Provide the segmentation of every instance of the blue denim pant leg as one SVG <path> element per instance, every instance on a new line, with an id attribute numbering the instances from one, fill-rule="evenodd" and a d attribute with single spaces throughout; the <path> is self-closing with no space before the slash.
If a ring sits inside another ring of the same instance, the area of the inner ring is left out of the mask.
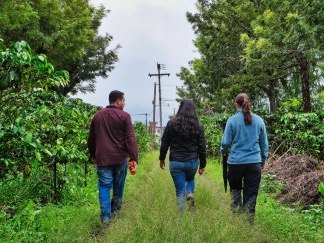
<path id="1" fill-rule="evenodd" d="M 99 181 L 98 183 L 99 195 L 100 208 L 101 210 L 100 215 L 102 221 L 109 221 L 111 218 L 111 213 L 114 213 L 116 211 L 116 207 L 121 208 L 122 199 L 127 171 L 127 159 L 121 164 L 110 166 L 97 166 L 97 173 Z M 113 187 L 113 194 L 112 203 L 110 200 L 110 191 Z"/>
<path id="2" fill-rule="evenodd" d="M 170 172 L 173 179 L 176 191 L 177 205 L 182 212 L 185 208 L 186 204 L 186 195 L 187 191 L 193 193 L 195 184 L 194 181 L 194 177 L 198 167 L 198 161 L 196 160 L 191 160 L 193 161 L 182 162 L 174 161 L 170 161 Z"/>
<path id="3" fill-rule="evenodd" d="M 123 196 L 125 183 L 127 172 L 127 164 L 128 160 L 126 159 L 122 164 L 118 165 L 117 164 L 114 171 L 114 175 L 113 192 L 113 196 L 111 202 L 111 213 L 113 213 L 115 215 L 119 213 L 120 209 L 121 209 Z"/>
<path id="4" fill-rule="evenodd" d="M 198 168 L 198 160 L 194 160 L 185 163 L 188 163 L 186 167 L 186 176 L 185 181 L 186 191 L 187 195 L 189 193 L 194 193 L 195 186 L 195 182 L 194 178 Z"/>

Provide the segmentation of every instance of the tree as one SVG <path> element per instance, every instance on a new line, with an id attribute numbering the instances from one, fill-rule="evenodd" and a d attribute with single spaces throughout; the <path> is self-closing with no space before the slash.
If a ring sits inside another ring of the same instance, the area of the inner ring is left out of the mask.
<path id="1" fill-rule="evenodd" d="M 324 22 L 323 7 L 319 0 L 303 1 L 297 0 L 293 1 L 260 0 L 256 1 L 218 0 L 198 0 L 196 14 L 187 13 L 188 20 L 192 25 L 197 37 L 194 42 L 201 56 L 198 60 L 190 62 L 191 70 L 182 69 L 178 75 L 183 80 L 185 85 L 178 92 L 179 97 L 193 94 L 197 97 L 202 96 L 206 102 L 218 112 L 229 109 L 227 104 L 231 103 L 234 96 L 241 92 L 249 93 L 252 100 L 268 98 L 271 112 L 276 112 L 279 98 L 285 100 L 291 99 L 290 95 L 301 96 L 303 100 L 304 111 L 308 113 L 311 109 L 310 102 L 311 87 L 315 84 L 310 78 L 319 79 L 314 75 L 317 63 L 323 60 L 323 36 Z M 191 92 L 188 83 L 193 87 L 204 87 Z M 297 81 L 299 85 L 296 90 Z M 300 94 L 295 92 L 300 90 Z"/>
<path id="2" fill-rule="evenodd" d="M 192 25 L 197 37 L 194 42 L 201 56 L 198 60 L 190 61 L 191 70 L 182 69 L 178 75 L 184 82 L 185 86 L 183 90 L 190 87 L 185 87 L 189 83 L 193 86 L 201 87 L 194 91 L 196 96 L 203 96 L 202 100 L 197 102 L 199 107 L 207 107 L 208 113 L 213 112 L 222 112 L 228 110 L 232 110 L 233 98 L 240 91 L 243 85 L 245 88 L 245 92 L 255 93 L 259 88 L 249 83 L 242 83 L 240 79 L 233 79 L 233 75 L 238 74 L 243 67 L 240 59 L 244 53 L 240 41 L 240 33 L 245 32 L 253 33 L 250 24 L 251 20 L 256 16 L 259 10 L 251 1 L 249 4 L 243 5 L 240 1 L 236 0 L 224 1 L 226 0 L 214 1 L 199 0 L 197 3 L 197 13 L 187 13 L 187 19 Z M 178 89 L 178 95 L 182 98 L 185 93 Z M 190 75 L 185 75 L 189 72 L 193 73 Z M 192 84 L 196 81 L 196 85 Z M 186 78 L 191 77 L 191 79 Z"/>
<path id="3" fill-rule="evenodd" d="M 4 94 L 11 92 L 16 92 L 22 91 L 30 93 L 37 89 L 46 90 L 52 88 L 64 87 L 68 85 L 69 79 L 69 74 L 65 71 L 56 71 L 51 63 L 48 62 L 46 56 L 42 54 L 32 56 L 32 51 L 29 45 L 24 41 L 14 43 L 11 48 L 6 48 L 0 40 L 0 109 L 1 107 L 1 101 Z"/>
<path id="4" fill-rule="evenodd" d="M 253 77 L 259 76 L 265 73 L 269 74 L 270 79 L 276 82 L 285 80 L 293 82 L 296 78 L 300 78 L 304 112 L 311 112 L 310 90 L 311 84 L 310 75 L 314 70 L 318 61 L 323 60 L 323 32 L 319 31 L 324 28 L 323 22 L 324 18 L 317 15 L 316 12 L 323 10 L 318 1 L 295 1 L 265 1 L 266 9 L 256 20 L 252 22 L 253 28 L 253 37 L 249 39 L 248 34 L 242 35 L 242 39 L 245 46 L 245 55 L 244 59 L 245 67 L 249 70 Z"/>
<path id="5" fill-rule="evenodd" d="M 108 51 L 108 47 L 112 39 L 111 35 L 99 36 L 98 31 L 102 20 L 109 12 L 104 6 L 96 7 L 90 5 L 88 0 L 38 0 L 34 1 L 28 0 L 9 0 L 3 2 L 0 6 L 1 15 L 0 18 L 0 35 L 6 44 L 21 40 L 26 40 L 37 54 L 43 53 L 52 61 L 53 65 L 59 69 L 63 69 L 68 71 L 70 75 L 70 82 L 68 86 L 62 87 L 58 90 L 61 94 L 75 93 L 79 91 L 84 92 L 94 92 L 95 88 L 95 79 L 100 76 L 106 78 L 108 77 L 108 73 L 114 68 L 114 63 L 118 60 L 117 55 L 118 46 Z"/>

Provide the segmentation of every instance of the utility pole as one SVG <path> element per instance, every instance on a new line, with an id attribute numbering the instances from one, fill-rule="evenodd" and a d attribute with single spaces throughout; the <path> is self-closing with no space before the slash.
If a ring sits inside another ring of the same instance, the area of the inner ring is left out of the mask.
<path id="1" fill-rule="evenodd" d="M 161 67 L 162 64 L 157 63 L 157 65 L 158 73 L 156 74 L 149 74 L 151 73 L 147 74 L 151 77 L 154 76 L 158 76 L 159 93 L 159 97 L 160 119 L 161 135 L 162 138 L 162 126 L 163 128 L 162 123 L 162 105 L 161 88 L 161 76 L 167 75 L 168 76 L 171 74 L 169 73 L 160 73 Z"/>
<path id="2" fill-rule="evenodd" d="M 156 82 L 154 82 L 154 97 L 152 102 L 153 104 L 153 129 L 154 127 L 153 135 L 155 135 L 156 125 L 155 119 L 155 115 L 156 99 Z"/>
<path id="3" fill-rule="evenodd" d="M 146 124 L 145 122 L 146 126 L 146 131 L 147 129 L 147 119 L 148 113 L 143 113 L 145 114 L 132 114 L 135 115 L 145 115 L 146 117 Z"/>

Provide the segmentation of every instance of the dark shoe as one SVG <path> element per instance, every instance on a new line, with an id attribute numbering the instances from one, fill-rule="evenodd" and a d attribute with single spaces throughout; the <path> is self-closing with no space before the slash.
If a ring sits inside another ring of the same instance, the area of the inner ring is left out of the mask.
<path id="1" fill-rule="evenodd" d="M 254 224 L 254 214 L 248 214 L 247 216 L 247 220 L 250 226 L 253 226 Z"/>
<path id="2" fill-rule="evenodd" d="M 193 209 L 194 207 L 194 198 L 192 193 L 189 193 L 187 196 L 187 204 L 189 209 Z"/>

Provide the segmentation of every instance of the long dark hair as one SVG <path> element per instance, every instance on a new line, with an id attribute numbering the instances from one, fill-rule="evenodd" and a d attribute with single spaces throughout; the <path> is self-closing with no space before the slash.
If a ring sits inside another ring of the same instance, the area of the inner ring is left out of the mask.
<path id="1" fill-rule="evenodd" d="M 193 101 L 189 99 L 186 99 L 181 101 L 180 106 L 177 113 L 173 119 L 175 131 L 179 134 L 188 137 L 193 137 L 199 134 L 199 121 L 198 116 L 196 112 L 195 106 Z"/>
<path id="2" fill-rule="evenodd" d="M 250 125 L 252 123 L 252 119 L 251 106 L 248 95 L 244 93 L 240 93 L 236 98 L 235 101 L 242 109 L 243 114 L 244 118 L 244 121 L 246 125 Z"/>

